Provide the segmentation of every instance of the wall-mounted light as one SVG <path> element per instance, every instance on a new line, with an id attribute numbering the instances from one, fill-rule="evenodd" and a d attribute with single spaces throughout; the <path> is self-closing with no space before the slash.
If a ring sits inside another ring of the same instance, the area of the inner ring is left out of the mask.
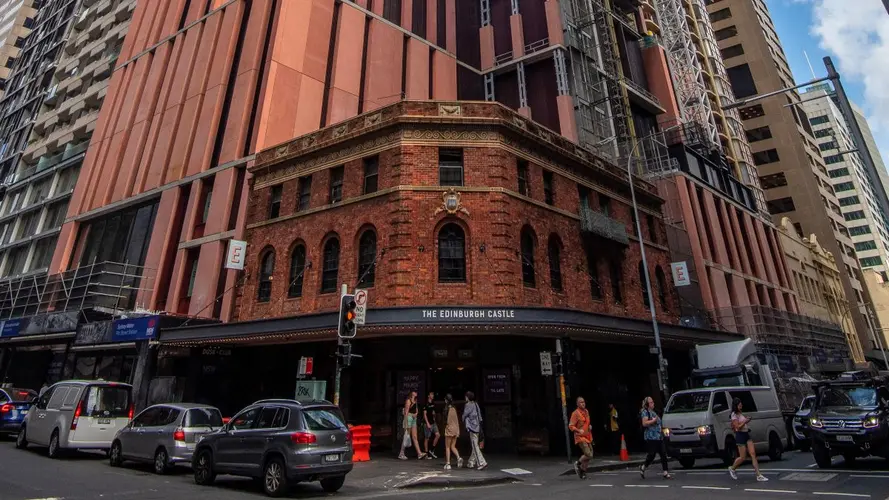
<path id="1" fill-rule="evenodd" d="M 419 245 L 417 249 L 418 249 L 418 251 L 422 253 L 423 251 L 424 253 L 425 247 L 423 245 Z"/>

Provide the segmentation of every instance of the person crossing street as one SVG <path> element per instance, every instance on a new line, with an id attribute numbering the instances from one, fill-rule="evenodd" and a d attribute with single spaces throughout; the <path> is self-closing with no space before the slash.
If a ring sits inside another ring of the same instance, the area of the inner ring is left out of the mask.
<path id="1" fill-rule="evenodd" d="M 575 461 L 574 466 L 575 471 L 580 479 L 585 479 L 588 466 L 593 457 L 592 438 L 590 427 L 590 417 L 583 397 L 578 397 L 576 400 L 577 407 L 571 416 L 569 423 L 569 429 L 574 435 L 574 443 L 580 448 L 582 455 L 579 460 Z"/>
<path id="2" fill-rule="evenodd" d="M 640 415 L 641 422 L 644 429 L 644 437 L 647 454 L 645 461 L 640 467 L 640 475 L 644 480 L 646 471 L 653 462 L 656 455 L 660 455 L 664 479 L 673 479 L 669 471 L 667 455 L 663 441 L 661 419 L 655 410 L 655 406 L 653 398 L 647 396 L 643 401 L 642 408 Z"/>

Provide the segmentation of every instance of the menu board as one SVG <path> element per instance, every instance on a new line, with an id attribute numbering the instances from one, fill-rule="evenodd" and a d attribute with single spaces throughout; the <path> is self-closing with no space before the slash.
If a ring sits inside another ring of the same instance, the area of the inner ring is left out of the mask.
<path id="1" fill-rule="evenodd" d="M 422 401 L 425 390 L 426 373 L 423 371 L 398 371 L 396 374 L 396 405 L 399 406 L 403 405 L 408 395 L 412 390 L 418 393 L 418 401 Z"/>
<path id="2" fill-rule="evenodd" d="M 509 403 L 511 400 L 511 369 L 489 369 L 483 371 L 483 378 L 484 396 L 483 401 L 486 403 Z"/>

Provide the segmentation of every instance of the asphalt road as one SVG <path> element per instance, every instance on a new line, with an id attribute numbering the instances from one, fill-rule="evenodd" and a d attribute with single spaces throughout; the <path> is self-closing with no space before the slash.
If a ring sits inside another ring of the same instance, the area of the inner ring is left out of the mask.
<path id="1" fill-rule="evenodd" d="M 658 466 L 654 466 L 645 481 L 633 470 L 591 474 L 585 481 L 573 476 L 555 476 L 533 472 L 515 483 L 476 488 L 441 490 L 404 490 L 398 491 L 364 490 L 358 485 L 348 483 L 339 494 L 327 495 L 315 484 L 297 485 L 290 498 L 334 497 L 343 499 L 384 498 L 439 500 L 465 500 L 481 498 L 488 500 L 537 500 L 542 497 L 565 498 L 689 500 L 780 499 L 889 500 L 889 462 L 878 459 L 859 461 L 850 469 L 838 458 L 833 469 L 825 471 L 814 468 L 811 454 L 787 453 L 784 461 L 772 463 L 763 462 L 763 470 L 770 482 L 756 483 L 749 465 L 742 470 L 738 481 L 731 480 L 720 463 L 713 461 L 705 462 L 692 470 L 677 469 L 673 480 L 662 480 Z M 112 469 L 103 455 L 82 453 L 57 460 L 48 459 L 42 449 L 16 450 L 11 442 L 1 442 L 0 447 L 0 500 L 90 499 L 135 500 L 212 498 L 223 500 L 264 498 L 253 481 L 222 476 L 215 487 L 194 486 L 190 471 L 185 469 L 166 476 L 155 476 L 148 466 L 130 466 Z M 488 459 L 496 464 L 496 456 Z"/>

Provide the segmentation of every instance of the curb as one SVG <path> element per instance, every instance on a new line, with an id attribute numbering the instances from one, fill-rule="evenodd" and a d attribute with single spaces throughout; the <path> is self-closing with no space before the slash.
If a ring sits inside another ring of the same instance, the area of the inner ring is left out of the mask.
<path id="1" fill-rule="evenodd" d="M 407 482 L 394 486 L 395 489 L 446 488 L 464 488 L 486 486 L 511 482 L 521 482 L 522 479 L 514 476 L 506 475 L 499 475 L 490 477 L 474 478 L 440 477 L 433 477 Z"/>

